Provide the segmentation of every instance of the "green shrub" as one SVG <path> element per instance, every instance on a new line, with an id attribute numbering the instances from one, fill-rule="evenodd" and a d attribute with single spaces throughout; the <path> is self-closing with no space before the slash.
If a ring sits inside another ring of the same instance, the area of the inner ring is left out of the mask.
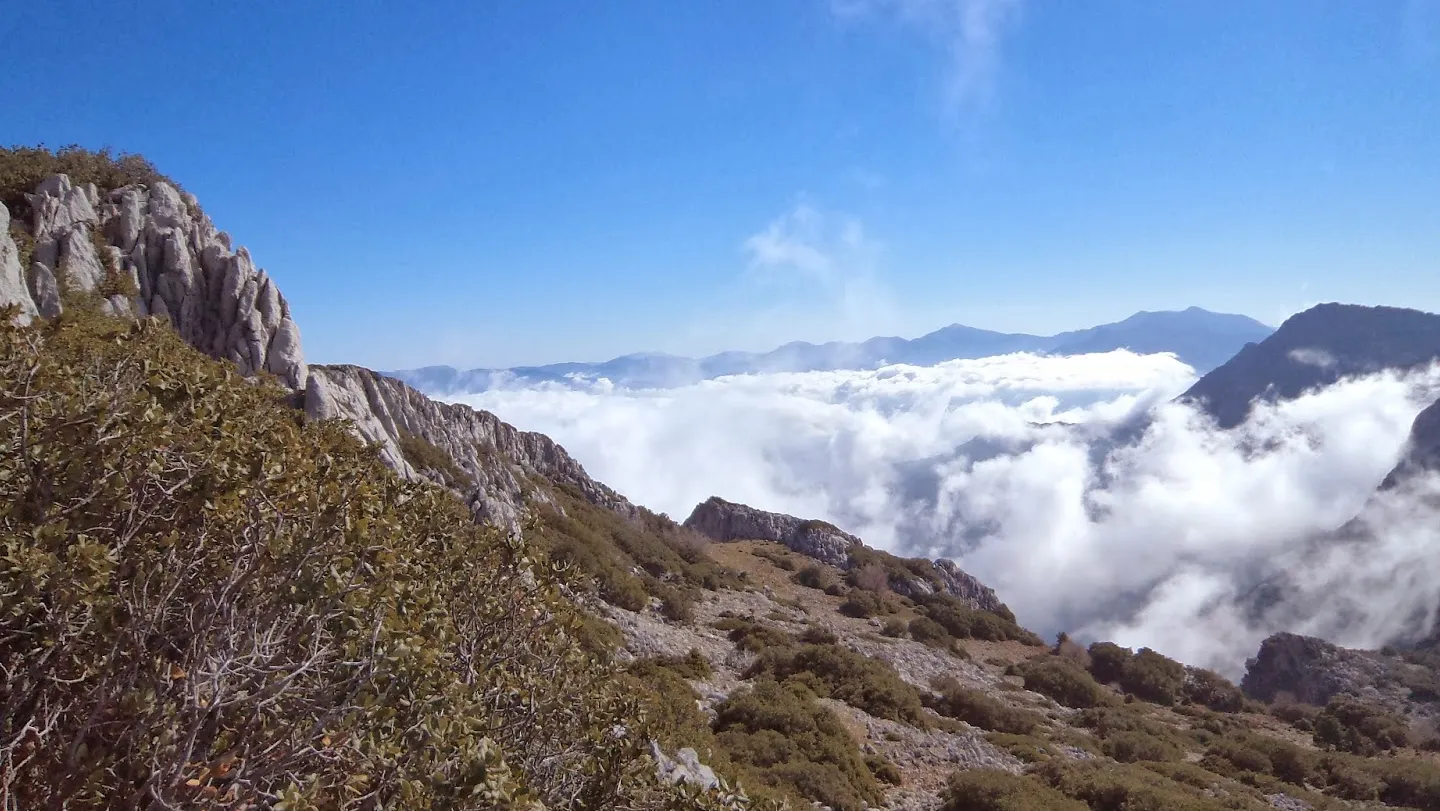
<path id="1" fill-rule="evenodd" d="M 813 625 L 808 627 L 800 634 L 798 638 L 800 642 L 808 644 L 835 645 L 838 641 L 838 638 L 831 630 L 818 626 Z"/>
<path id="2" fill-rule="evenodd" d="M 706 680 L 713 676 L 714 672 L 708 660 L 698 649 L 692 648 L 683 656 L 661 656 L 638 659 L 629 666 L 630 672 L 636 672 L 636 667 L 649 666 L 664 668 L 688 680 Z"/>
<path id="3" fill-rule="evenodd" d="M 1187 669 L 1183 690 L 1184 695 L 1187 700 L 1219 712 L 1238 713 L 1245 709 L 1245 698 L 1241 689 L 1219 674 L 1210 670 L 1192 667 Z"/>
<path id="4" fill-rule="evenodd" d="M 854 618 L 864 619 L 887 613 L 893 613 L 893 609 L 877 593 L 863 590 L 857 590 L 850 593 L 847 598 L 838 609 L 841 614 Z"/>
<path id="5" fill-rule="evenodd" d="M 1134 652 L 1110 642 L 1100 642 L 1091 645 L 1088 651 L 1090 659 L 1089 671 L 1097 682 L 1104 684 L 1115 684 L 1126 693 L 1143 700 L 1167 706 L 1172 705 L 1183 699 L 1187 675 L 1185 666 L 1146 647 Z"/>
<path id="6" fill-rule="evenodd" d="M 938 593 L 924 597 L 922 601 L 924 614 L 943 626 L 950 635 L 958 639 L 967 639 L 971 638 L 989 641 L 1015 641 L 1043 647 L 1043 640 L 1031 632 L 1017 625 L 1013 620 L 994 613 L 974 609 L 948 594 Z"/>
<path id="7" fill-rule="evenodd" d="M 1186 768 L 1186 763 L 1149 763 L 1119 764 L 1093 761 L 1064 761 L 1052 759 L 1035 767 L 1035 778 L 1066 796 L 1082 802 L 1089 811 L 1221 811 L 1225 809 L 1241 809 L 1245 811 L 1273 811 L 1271 804 L 1254 791 L 1232 782 L 1225 784 L 1217 777 L 1211 787 L 1202 788 L 1172 778 Z"/>
<path id="8" fill-rule="evenodd" d="M 944 626 L 926 617 L 918 617 L 910 621 L 908 628 L 910 636 L 915 640 L 934 647 L 948 647 L 953 641 Z"/>
<path id="9" fill-rule="evenodd" d="M 401 429 L 399 433 L 399 446 L 405 460 L 416 469 L 434 474 L 447 486 L 458 487 L 471 481 L 470 477 L 456 464 L 451 456 L 424 438 Z"/>
<path id="10" fill-rule="evenodd" d="M 657 588 L 660 592 L 661 605 L 660 610 L 662 615 L 670 621 L 682 624 L 692 624 L 694 620 L 694 612 L 695 596 L 689 592 L 678 588 L 663 586 Z"/>
<path id="11" fill-rule="evenodd" d="M 1024 679 L 1024 689 L 1043 694 L 1066 706 L 1080 709 L 1100 706 L 1111 702 L 1111 696 L 1089 674 L 1067 659 L 1045 653 L 1014 666 L 1013 671 Z"/>
<path id="12" fill-rule="evenodd" d="M 940 811 L 1090 811 L 1086 805 L 1030 778 L 992 769 L 974 769 L 957 772 L 951 776 L 943 796 L 944 801 Z"/>
<path id="13" fill-rule="evenodd" d="M 1337 696 L 1331 700 L 1315 719 L 1313 738 L 1318 747 L 1364 755 L 1372 755 L 1379 752 L 1406 746 L 1408 742 L 1408 728 L 1405 722 L 1382 708 L 1345 696 Z"/>
<path id="14" fill-rule="evenodd" d="M 767 784 L 796 798 L 823 803 L 838 811 L 860 811 L 864 803 L 879 804 L 881 792 L 854 741 L 839 720 L 800 690 L 791 689 L 764 678 L 748 688 L 737 691 L 717 706 L 713 729 L 717 740 L 731 760 L 746 767 Z"/>
<path id="15" fill-rule="evenodd" d="M 824 591 L 832 582 L 830 575 L 824 567 L 818 564 L 810 564 L 801 568 L 791 576 L 792 582 L 805 587 Z"/>
<path id="16" fill-rule="evenodd" d="M 1125 668 L 1133 657 L 1133 651 L 1111 642 L 1095 642 L 1088 648 L 1090 659 L 1089 671 L 1097 682 L 1104 684 L 1118 684 L 1124 677 Z"/>
<path id="17" fill-rule="evenodd" d="M 1216 773 L 1227 776 L 1234 776 L 1242 772 L 1252 772 L 1264 774 L 1273 774 L 1275 770 L 1274 764 L 1265 752 L 1243 740 L 1221 739 L 1212 743 L 1205 753 L 1200 765 Z"/>
<path id="18" fill-rule="evenodd" d="M 818 695 L 838 700 L 865 711 L 873 716 L 907 723 L 922 728 L 929 726 L 918 691 L 902 679 L 889 664 L 837 645 L 802 645 L 795 648 L 770 647 L 765 649 L 746 674 L 747 679 L 762 676 L 782 682 L 804 684 Z"/>
<path id="19" fill-rule="evenodd" d="M 984 730 L 1018 735 L 1028 735 L 1044 723 L 1044 718 L 1038 713 L 1008 705 L 979 691 L 965 687 L 952 677 L 942 677 L 933 684 L 939 695 L 929 704 L 942 715 L 960 720 Z"/>
<path id="20" fill-rule="evenodd" d="M 179 189 L 179 184 L 161 174 L 150 162 L 141 156 L 127 153 L 116 154 L 107 148 L 95 151 L 72 145 L 52 151 L 43 147 L 16 146 L 0 150 L 0 200 L 16 219 L 31 220 L 31 210 L 26 195 L 33 192 L 41 181 L 54 174 L 67 174 L 75 185 L 94 183 L 103 193 L 133 184 L 151 185 L 162 180 Z"/>
<path id="21" fill-rule="evenodd" d="M 553 809 L 646 807 L 672 791 L 656 784 L 641 705 L 648 693 L 583 646 L 588 617 L 564 598 L 574 575 L 526 543 L 474 524 L 469 509 L 442 488 L 401 480 L 341 422 L 306 422 L 277 386 L 238 379 L 231 366 L 202 357 L 156 320 L 60 321 L 19 328 L 0 320 L 0 589 L 6 609 L 0 615 L 0 750 L 24 755 L 6 762 L 1 803 L 13 808 L 245 807 L 336 808 L 355 803 L 358 774 L 373 806 L 397 809 L 531 807 L 536 800 Z"/>
<path id="22" fill-rule="evenodd" d="M 780 629 L 743 617 L 725 617 L 712 624 L 716 629 L 726 631 L 729 639 L 738 649 L 757 653 L 771 647 L 792 647 L 796 641 L 792 635 Z"/>
<path id="23" fill-rule="evenodd" d="M 1131 763 L 1139 761 L 1177 761 L 1183 758 L 1185 752 L 1163 738 L 1141 731 L 1134 730 L 1117 732 L 1105 738 L 1102 743 L 1102 753 L 1122 763 Z"/>
<path id="24" fill-rule="evenodd" d="M 865 762 L 867 767 L 878 781 L 893 786 L 903 786 L 903 777 L 898 767 L 892 762 L 880 755 L 870 755 L 865 757 Z"/>

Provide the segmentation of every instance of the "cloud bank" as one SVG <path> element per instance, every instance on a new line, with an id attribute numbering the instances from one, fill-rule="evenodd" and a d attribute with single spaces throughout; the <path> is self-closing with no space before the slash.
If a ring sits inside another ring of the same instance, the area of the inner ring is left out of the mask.
<path id="1" fill-rule="evenodd" d="M 495 391 L 456 398 L 560 441 L 594 475 L 639 502 L 680 519 L 711 494 L 765 509 L 832 521 L 876 546 L 902 554 L 950 557 L 994 588 L 1033 629 L 1154 647 L 1180 659 L 1236 675 L 1266 634 L 1282 628 L 1327 636 L 1345 645 L 1374 646 L 1425 628 L 1440 602 L 1440 529 L 1420 517 L 1431 483 L 1377 497 L 1374 489 L 1399 458 L 1413 417 L 1435 394 L 1440 373 L 1384 374 L 1347 381 L 1287 403 L 1260 407 L 1240 429 L 1222 433 L 1189 408 L 1168 402 L 1193 381 L 1193 371 L 1172 356 L 1120 352 L 1059 358 L 1017 355 L 881 370 L 738 376 L 675 389 L 622 391 L 604 381 Z M 1366 544 L 1313 542 L 1363 511 L 1377 539 Z M 1286 572 L 1284 604 L 1256 600 L 1255 588 Z"/>

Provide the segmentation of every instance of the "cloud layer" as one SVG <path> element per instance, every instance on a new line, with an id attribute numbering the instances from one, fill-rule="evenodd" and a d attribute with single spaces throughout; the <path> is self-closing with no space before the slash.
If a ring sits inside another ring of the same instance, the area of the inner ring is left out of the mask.
<path id="1" fill-rule="evenodd" d="M 1266 633 L 1281 627 L 1327 635 L 1345 644 L 1378 645 L 1433 616 L 1440 580 L 1423 561 L 1440 558 L 1440 541 L 1415 514 L 1423 494 L 1403 490 L 1372 501 L 1374 489 L 1401 454 L 1410 424 L 1440 379 L 1434 371 L 1405 377 L 1389 374 L 1348 381 L 1291 402 L 1260 408 L 1239 430 L 1221 433 L 1191 409 L 1168 402 L 1194 380 L 1191 370 L 1171 356 L 1119 352 L 1063 358 L 1018 355 L 880 370 L 731 377 L 677 389 L 627 391 L 600 381 L 577 385 L 490 391 L 460 399 L 560 441 L 594 475 L 637 501 L 682 520 L 694 505 L 713 494 L 766 509 L 833 521 L 874 545 L 904 554 L 950 557 L 995 588 L 1029 627 L 1154 647 L 1189 662 L 1235 673 Z M 1315 551 L 1311 541 L 1364 510 L 1379 540 L 1363 545 L 1328 544 Z M 1285 605 L 1257 605 L 1246 596 L 1278 571 L 1289 571 Z M 1401 571 L 1414 574 L 1378 591 Z"/>

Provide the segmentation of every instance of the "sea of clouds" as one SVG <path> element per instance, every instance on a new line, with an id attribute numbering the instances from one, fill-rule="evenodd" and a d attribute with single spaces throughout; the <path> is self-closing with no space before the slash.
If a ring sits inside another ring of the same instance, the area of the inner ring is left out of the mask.
<path id="1" fill-rule="evenodd" d="M 602 380 L 495 390 L 449 398 L 492 411 L 519 427 L 548 434 L 567 448 L 593 475 L 638 502 L 680 520 L 711 494 L 772 511 L 832 521 L 875 546 L 908 556 L 949 557 L 988 584 L 1035 630 L 1151 647 L 1187 662 L 1237 675 L 1266 635 L 1279 629 L 1319 634 L 1345 645 L 1374 647 L 1427 629 L 1440 600 L 1440 528 L 1425 502 L 1439 489 L 1429 480 L 1377 497 L 1376 487 L 1402 454 L 1411 421 L 1436 395 L 1440 372 L 1381 374 L 1342 382 L 1283 404 L 1262 406 L 1240 428 L 1221 432 L 1192 408 L 1170 402 L 1194 381 L 1194 371 L 1168 354 L 1118 352 L 1068 357 L 1017 355 L 870 370 L 735 376 L 672 389 L 626 390 Z M 1364 542 L 1325 539 L 1363 512 Z M 1283 577 L 1284 600 L 1258 600 L 1255 588 Z"/>

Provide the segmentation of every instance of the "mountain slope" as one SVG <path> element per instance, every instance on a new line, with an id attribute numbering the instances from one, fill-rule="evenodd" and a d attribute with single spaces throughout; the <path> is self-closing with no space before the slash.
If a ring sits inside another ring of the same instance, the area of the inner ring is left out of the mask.
<path id="1" fill-rule="evenodd" d="M 1346 377 L 1390 369 L 1403 371 L 1430 363 L 1440 357 L 1440 316 L 1405 308 L 1357 306 L 1332 303 L 1319 305 L 1287 319 L 1274 334 L 1255 344 L 1248 345 L 1224 364 L 1203 376 L 1179 399 L 1197 404 L 1224 429 L 1243 423 L 1256 399 L 1290 399 L 1314 388 L 1328 385 Z"/>
<path id="2" fill-rule="evenodd" d="M 955 324 L 911 340 L 895 337 L 875 337 L 859 343 L 833 342 L 818 345 L 796 341 L 763 353 L 730 351 L 698 359 L 652 353 L 628 355 L 599 363 L 565 363 L 542 366 L 460 371 L 444 365 L 384 373 L 432 394 L 474 393 L 509 383 L 563 383 L 570 374 L 590 379 L 604 378 L 628 388 L 672 387 L 734 374 L 870 369 L 889 364 L 932 365 L 949 360 L 976 358 L 1019 352 L 1070 354 L 1105 352 L 1124 348 L 1140 353 L 1172 352 L 1202 373 L 1223 362 L 1249 342 L 1261 340 L 1272 332 L 1271 328 L 1245 316 L 1213 313 L 1194 307 L 1178 312 L 1142 312 L 1116 323 L 1049 336 L 1002 333 Z"/>

